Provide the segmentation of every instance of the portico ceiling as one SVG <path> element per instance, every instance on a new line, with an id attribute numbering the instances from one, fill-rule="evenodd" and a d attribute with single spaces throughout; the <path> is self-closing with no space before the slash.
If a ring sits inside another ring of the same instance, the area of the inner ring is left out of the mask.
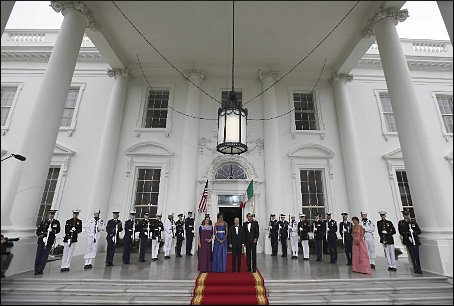
<path id="1" fill-rule="evenodd" d="M 356 1 L 237 1 L 235 5 L 235 47 L 236 73 L 243 76 L 256 74 L 258 69 L 271 69 L 286 72 L 305 56 L 327 35 L 355 4 Z M 208 73 L 230 76 L 232 49 L 232 1 L 115 1 L 117 5 L 131 21 L 154 46 L 181 70 L 194 68 L 203 69 Z M 100 33 L 86 32 L 113 68 L 128 68 L 134 73 L 138 68 L 136 54 L 138 55 L 145 69 L 151 73 L 177 74 L 136 31 L 122 15 L 111 1 L 85 1 L 86 5 L 92 12 L 100 27 Z M 404 2 L 360 1 L 351 13 L 329 38 L 292 73 L 293 76 L 318 75 L 326 57 L 325 75 L 338 71 L 359 44 L 366 42 L 362 48 L 366 51 L 373 39 L 366 40 L 361 38 L 361 32 L 376 9 L 381 6 L 390 6 L 401 7 Z M 100 35 L 106 40 L 101 43 Z"/>

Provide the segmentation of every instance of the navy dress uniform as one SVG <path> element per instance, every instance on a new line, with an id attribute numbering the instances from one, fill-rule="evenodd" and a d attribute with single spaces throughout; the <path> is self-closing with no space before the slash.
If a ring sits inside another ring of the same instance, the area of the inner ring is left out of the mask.
<path id="1" fill-rule="evenodd" d="M 282 253 L 281 257 L 287 257 L 287 241 L 289 238 L 289 223 L 285 218 L 286 214 L 280 214 L 281 220 L 278 221 L 279 231 L 279 238 L 281 242 L 282 249 Z"/>
<path id="2" fill-rule="evenodd" d="M 175 223 L 175 234 L 177 242 L 176 241 L 175 251 L 176 257 L 182 257 L 181 252 L 182 245 L 185 238 L 184 239 L 184 234 L 185 230 L 184 229 L 184 225 L 183 214 L 178 214 L 179 221 L 178 219 Z"/>
<path id="3" fill-rule="evenodd" d="M 99 214 L 100 216 L 100 210 L 93 211 L 94 217 L 89 219 L 85 228 L 86 236 L 87 237 L 86 242 L 86 248 L 85 252 L 84 257 L 85 262 L 84 269 L 92 269 L 93 265 L 92 266 L 93 260 L 96 257 L 98 245 L 99 239 L 100 241 L 101 232 L 104 231 L 106 226 L 104 220 L 100 219 Z"/>
<path id="4" fill-rule="evenodd" d="M 70 265 L 74 249 L 78 240 L 78 234 L 82 232 L 82 221 L 78 217 L 80 210 L 73 210 L 73 218 L 66 221 L 65 226 L 65 235 L 63 239 L 64 245 L 63 255 L 61 263 L 61 272 L 70 271 Z"/>
<path id="5" fill-rule="evenodd" d="M 112 210 L 113 218 L 107 222 L 106 230 L 107 234 L 106 238 L 107 242 L 106 267 L 107 266 L 112 266 L 113 264 L 113 258 L 115 253 L 116 247 L 117 242 L 119 238 L 119 233 L 123 231 L 122 222 L 118 219 L 119 215 L 119 211 L 118 210 L 114 210 L 113 212 Z"/>
<path id="6" fill-rule="evenodd" d="M 123 264 L 129 264 L 130 262 L 130 256 L 133 249 L 135 238 L 136 226 L 135 217 L 136 211 L 132 210 L 134 211 L 130 211 L 130 215 L 129 219 L 125 222 L 125 231 L 123 239 L 123 257 L 122 255 Z"/>
<path id="7" fill-rule="evenodd" d="M 300 236 L 303 253 L 303 260 L 309 260 L 310 249 L 309 248 L 309 233 L 312 231 L 310 222 L 305 219 L 306 215 L 306 214 L 302 213 L 304 214 L 300 214 L 300 220 L 298 223 L 299 236 Z"/>
<path id="8" fill-rule="evenodd" d="M 339 225 L 339 232 L 341 236 L 343 243 L 346 256 L 347 260 L 347 265 L 352 265 L 352 244 L 353 240 L 352 233 L 352 228 L 353 224 L 352 223 L 348 221 L 348 213 L 344 212 L 342 214 L 343 220 Z"/>
<path id="9" fill-rule="evenodd" d="M 52 248 L 56 238 L 56 234 L 60 233 L 60 222 L 54 218 L 56 210 L 48 210 L 48 219 L 41 221 L 36 231 L 36 235 L 38 236 L 36 256 L 34 270 L 35 268 L 35 275 L 42 274 L 47 262 L 48 256 Z"/>
<path id="10" fill-rule="evenodd" d="M 145 258 L 146 250 L 148 245 L 148 241 L 152 239 L 152 223 L 150 219 L 149 218 L 149 212 L 145 212 L 144 215 L 144 219 L 140 221 L 139 226 L 139 237 L 140 241 L 139 256 L 139 262 L 146 262 Z"/>
<path id="11" fill-rule="evenodd" d="M 278 222 L 275 218 L 275 214 L 271 214 L 270 216 L 269 229 L 269 237 L 271 240 L 272 252 L 271 256 L 277 256 L 278 250 L 279 230 L 279 226 Z"/>
<path id="12" fill-rule="evenodd" d="M 169 214 L 167 219 L 163 222 L 164 230 L 164 245 L 163 250 L 164 248 L 164 258 L 167 259 L 171 259 L 170 254 L 172 246 L 173 240 L 175 237 L 175 228 L 176 230 L 175 222 L 173 218 L 173 214 Z"/>
<path id="13" fill-rule="evenodd" d="M 298 223 L 295 219 L 295 215 L 291 215 L 291 220 L 289 224 L 289 235 L 292 253 L 292 259 L 298 259 L 298 238 L 299 236 Z"/>
<path id="14" fill-rule="evenodd" d="M 407 210 L 403 210 L 402 212 L 404 219 L 399 221 L 398 226 L 398 230 L 402 238 L 402 242 L 407 248 L 409 254 L 410 254 L 414 270 L 414 273 L 422 274 L 423 273 L 421 269 L 419 254 L 419 247 L 421 244 L 418 236 L 422 233 L 416 221 L 410 219 L 410 212 Z"/>
<path id="15" fill-rule="evenodd" d="M 316 212 L 315 216 L 315 220 L 312 224 L 312 229 L 314 236 L 314 243 L 316 251 L 317 261 L 320 262 L 322 261 L 322 255 L 323 257 L 322 250 L 322 243 L 324 239 L 326 229 L 325 225 L 325 221 L 320 219 L 320 214 Z"/>
<path id="16" fill-rule="evenodd" d="M 164 229 L 163 223 L 162 223 L 161 219 L 162 215 L 157 213 L 156 217 L 156 221 L 152 222 L 152 260 L 154 261 L 158 260 L 158 256 L 159 248 L 161 240 L 161 233 Z"/>
<path id="17" fill-rule="evenodd" d="M 396 234 L 396 230 L 392 222 L 386 219 L 386 211 L 380 211 L 379 214 L 382 219 L 377 221 L 377 228 L 380 238 L 380 243 L 382 243 L 388 264 L 388 271 L 397 271 L 396 263 L 395 261 L 395 257 L 394 242 L 393 235 Z"/>
<path id="18" fill-rule="evenodd" d="M 364 211 L 361 212 L 362 221 L 362 225 L 365 231 L 364 238 L 367 247 L 370 263 L 371 268 L 375 270 L 375 262 L 376 256 L 375 247 L 374 236 L 373 232 L 375 231 L 375 226 L 373 222 L 369 219 L 367 217 L 368 213 Z"/>
<path id="19" fill-rule="evenodd" d="M 194 218 L 192 218 L 192 212 L 188 212 L 188 216 L 185 221 L 184 224 L 185 229 L 186 249 L 186 255 L 188 256 L 192 256 L 192 247 L 194 235 Z"/>
<path id="20" fill-rule="evenodd" d="M 326 224 L 327 228 L 327 232 L 326 234 L 328 243 L 328 247 L 330 258 L 330 263 L 334 265 L 337 261 L 337 230 L 338 230 L 337 226 L 337 222 L 331 218 L 332 213 L 330 212 L 326 213 L 327 217 Z"/>

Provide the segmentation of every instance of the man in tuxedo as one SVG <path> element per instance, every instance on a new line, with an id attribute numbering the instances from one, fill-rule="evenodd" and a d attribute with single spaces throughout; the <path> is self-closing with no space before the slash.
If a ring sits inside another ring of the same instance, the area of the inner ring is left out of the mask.
<path id="1" fill-rule="evenodd" d="M 247 272 L 251 272 L 251 266 L 252 268 L 252 272 L 256 272 L 256 248 L 259 235 L 259 227 L 258 222 L 253 220 L 253 215 L 250 213 L 248 213 L 247 216 L 248 221 L 244 222 L 243 226 L 245 234 L 245 239 L 244 239 L 246 247 L 247 267 Z"/>
<path id="2" fill-rule="evenodd" d="M 244 245 L 244 228 L 239 225 L 239 217 L 234 217 L 234 225 L 230 226 L 228 233 L 229 237 L 230 246 L 232 249 L 232 272 L 237 272 L 235 271 L 241 272 L 241 260 L 242 248 Z"/>

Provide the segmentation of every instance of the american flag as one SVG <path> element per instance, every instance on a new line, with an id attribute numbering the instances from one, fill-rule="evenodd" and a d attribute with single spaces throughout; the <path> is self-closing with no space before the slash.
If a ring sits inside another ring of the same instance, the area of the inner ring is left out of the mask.
<path id="1" fill-rule="evenodd" d="M 205 212 L 206 210 L 206 205 L 208 193 L 208 180 L 207 180 L 203 191 L 201 199 L 199 205 L 198 212 L 201 213 Z"/>

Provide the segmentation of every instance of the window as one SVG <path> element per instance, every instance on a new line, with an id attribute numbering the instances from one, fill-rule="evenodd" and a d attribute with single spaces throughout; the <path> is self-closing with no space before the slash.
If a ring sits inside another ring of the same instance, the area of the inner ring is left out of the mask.
<path id="1" fill-rule="evenodd" d="M 391 99 L 388 93 L 380 93 L 379 97 L 380 97 L 381 106 L 381 110 L 386 124 L 386 131 L 389 132 L 397 132 L 396 122 L 394 116 L 392 107 L 391 103 Z"/>
<path id="2" fill-rule="evenodd" d="M 410 191 L 410 187 L 408 183 L 407 174 L 406 176 L 406 171 L 396 171 L 396 175 L 400 196 L 401 200 L 402 208 L 410 211 L 410 216 L 413 220 L 415 217 L 415 215 Z"/>
<path id="3" fill-rule="evenodd" d="M 317 119 L 314 99 L 314 95 L 311 93 L 293 93 L 293 100 L 295 111 L 295 124 L 296 130 L 319 130 Z"/>
<path id="4" fill-rule="evenodd" d="M 222 108 L 226 107 L 229 99 L 230 91 L 222 91 L 221 98 L 221 102 Z M 234 91 L 234 92 L 236 96 L 237 102 L 237 106 L 242 106 L 242 92 L 240 91 Z"/>
<path id="5" fill-rule="evenodd" d="M 51 208 L 54 197 L 56 190 L 58 180 L 60 171 L 60 168 L 56 167 L 50 167 L 49 170 L 44 189 L 40 206 L 36 223 L 36 226 L 39 226 L 40 223 L 47 218 L 48 210 Z"/>
<path id="6" fill-rule="evenodd" d="M 73 118 L 79 95 L 80 88 L 78 87 L 76 88 L 71 88 L 69 89 L 65 105 L 65 107 L 63 115 L 61 122 L 61 127 L 70 127 L 72 123 Z"/>
<path id="7" fill-rule="evenodd" d="M 302 210 L 305 215 L 306 213 L 306 219 L 312 222 L 314 218 L 315 213 L 325 214 L 325 198 L 323 184 L 323 174 L 322 170 L 302 169 L 304 170 L 300 170 L 301 187 L 302 201 Z"/>
<path id="8" fill-rule="evenodd" d="M 11 110 L 14 99 L 16 95 L 17 90 L 17 86 L 2 86 L 1 89 L 1 125 L 2 127 L 6 126 L 6 123 Z"/>
<path id="9" fill-rule="evenodd" d="M 148 94 L 148 98 L 147 103 L 145 108 L 145 112 L 142 127 L 145 128 L 166 128 L 167 122 L 168 111 L 169 95 L 169 90 L 150 90 Z"/>
<path id="10" fill-rule="evenodd" d="M 445 129 L 446 133 L 448 133 L 452 134 L 453 132 L 453 96 L 451 95 L 436 95 L 438 107 L 440 112 Z M 2 121 L 3 119 L 3 107 L 2 109 Z M 2 108 L 3 106 L 3 97 L 2 99 Z"/>
<path id="11" fill-rule="evenodd" d="M 244 171 L 239 165 L 230 163 L 229 164 L 225 164 L 219 168 L 215 176 L 215 179 L 246 179 L 247 177 Z"/>
<path id="12" fill-rule="evenodd" d="M 150 217 L 154 218 L 157 212 L 161 169 L 138 169 L 138 175 L 136 192 L 135 197 L 135 201 L 136 219 L 142 219 L 144 212 L 150 212 Z"/>

